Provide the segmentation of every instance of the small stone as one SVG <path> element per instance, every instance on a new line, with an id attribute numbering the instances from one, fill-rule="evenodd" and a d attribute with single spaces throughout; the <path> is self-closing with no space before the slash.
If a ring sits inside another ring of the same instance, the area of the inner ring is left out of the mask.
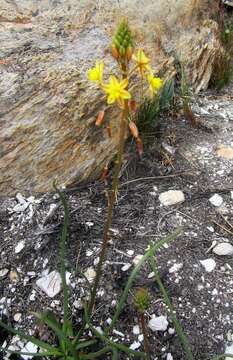
<path id="1" fill-rule="evenodd" d="M 23 240 L 19 242 L 15 248 L 15 253 L 17 254 L 21 252 L 25 246 L 25 241 Z"/>
<path id="2" fill-rule="evenodd" d="M 159 195 L 159 200 L 162 205 L 167 206 L 173 205 L 184 202 L 185 201 L 185 197 L 183 192 L 179 190 L 171 190 L 164 192 Z"/>
<path id="3" fill-rule="evenodd" d="M 134 254 L 134 250 L 127 250 L 127 254 L 130 256 L 133 256 Z"/>
<path id="4" fill-rule="evenodd" d="M 127 263 L 120 269 L 124 272 L 127 271 L 132 265 L 133 264 Z"/>
<path id="5" fill-rule="evenodd" d="M 233 148 L 231 147 L 222 146 L 218 148 L 216 152 L 218 156 L 222 157 L 228 160 L 232 160 L 233 158 Z"/>
<path id="6" fill-rule="evenodd" d="M 142 258 L 144 256 L 140 254 L 138 255 L 136 255 L 133 260 L 133 264 L 136 266 Z"/>
<path id="7" fill-rule="evenodd" d="M 18 281 L 19 277 L 18 278 L 18 273 L 16 271 L 12 270 L 11 272 L 10 270 L 9 277 L 12 282 L 14 282 Z"/>
<path id="8" fill-rule="evenodd" d="M 126 336 L 121 332 L 115 329 L 114 328 L 112 332 L 114 333 L 114 334 L 123 338 Z"/>
<path id="9" fill-rule="evenodd" d="M 16 196 L 17 201 L 22 205 L 26 203 L 26 201 L 24 197 L 21 195 L 23 194 L 17 193 Z"/>
<path id="10" fill-rule="evenodd" d="M 166 359 L 167 360 L 173 360 L 173 357 L 171 353 L 168 353 Z"/>
<path id="11" fill-rule="evenodd" d="M 214 259 L 208 258 L 210 259 L 200 260 L 200 262 L 203 266 L 207 272 L 212 272 L 216 266 L 216 263 Z"/>
<path id="12" fill-rule="evenodd" d="M 233 191 L 229 192 L 231 193 L 231 198 L 233 201 Z"/>
<path id="13" fill-rule="evenodd" d="M 86 225 L 89 227 L 93 227 L 94 225 L 94 223 L 89 221 L 85 223 L 87 224 Z"/>
<path id="14" fill-rule="evenodd" d="M 37 353 L 38 349 L 37 345 L 33 344 L 32 342 L 28 342 L 23 348 L 22 350 L 21 348 L 21 352 L 36 353 Z M 31 355 L 19 355 L 25 360 L 31 359 L 34 357 Z"/>
<path id="15" fill-rule="evenodd" d="M 214 233 L 214 228 L 211 226 L 207 226 L 207 229 L 212 233 Z"/>
<path id="16" fill-rule="evenodd" d="M 94 278 L 95 278 L 96 274 L 95 270 L 92 268 L 88 268 L 84 274 L 90 283 L 93 282 Z"/>
<path id="17" fill-rule="evenodd" d="M 0 272 L 0 278 L 2 278 L 6 276 L 8 274 L 9 270 L 5 268 L 3 269 L 1 269 Z"/>
<path id="18" fill-rule="evenodd" d="M 153 331 L 166 331 L 168 326 L 168 324 L 167 317 L 164 316 L 160 316 L 156 317 L 153 313 L 152 317 L 148 323 L 149 328 Z"/>
<path id="19" fill-rule="evenodd" d="M 149 279 L 154 277 L 156 275 L 154 274 L 156 273 L 153 272 L 149 273 L 148 277 Z"/>
<path id="20" fill-rule="evenodd" d="M 168 332 L 170 335 L 174 335 L 175 333 L 175 329 L 174 328 L 170 328 L 169 327 Z"/>
<path id="21" fill-rule="evenodd" d="M 52 272 L 44 276 L 36 281 L 36 285 L 44 292 L 51 298 L 55 297 L 61 290 L 61 278 L 60 274 L 56 271 L 52 271 Z"/>
<path id="22" fill-rule="evenodd" d="M 133 334 L 135 335 L 139 335 L 140 334 L 140 330 L 139 325 L 135 325 L 134 327 L 133 325 Z"/>
<path id="23" fill-rule="evenodd" d="M 76 299 L 73 303 L 73 305 L 76 309 L 80 310 L 83 309 L 83 304 L 81 300 L 79 298 L 77 301 Z"/>
<path id="24" fill-rule="evenodd" d="M 87 250 L 86 252 L 86 256 L 89 257 L 93 255 L 93 251 L 91 250 Z"/>
<path id="25" fill-rule="evenodd" d="M 169 269 L 169 273 L 171 273 L 178 272 L 181 268 L 182 270 L 183 264 L 182 263 L 176 263 Z"/>
<path id="26" fill-rule="evenodd" d="M 16 313 L 13 318 L 14 318 L 15 323 L 16 322 L 19 322 L 21 320 L 22 316 L 22 314 L 20 313 Z"/>
<path id="27" fill-rule="evenodd" d="M 233 255 L 233 246 L 231 244 L 224 242 L 226 243 L 221 243 L 216 246 L 213 248 L 213 252 L 218 255 Z"/>
<path id="28" fill-rule="evenodd" d="M 223 203 L 223 199 L 220 195 L 216 194 L 214 194 L 209 200 L 212 204 L 213 205 L 216 207 L 218 207 L 222 205 Z"/>
<path id="29" fill-rule="evenodd" d="M 140 334 L 138 337 L 138 341 L 141 342 L 143 342 L 144 338 L 143 334 Z"/>
<path id="30" fill-rule="evenodd" d="M 134 341 L 130 346 L 129 348 L 132 350 L 137 350 L 141 345 L 141 343 L 136 341 Z"/>

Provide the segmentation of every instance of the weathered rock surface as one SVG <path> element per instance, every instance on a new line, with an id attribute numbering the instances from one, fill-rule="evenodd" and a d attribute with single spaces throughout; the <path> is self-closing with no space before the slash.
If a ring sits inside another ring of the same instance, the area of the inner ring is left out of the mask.
<path id="1" fill-rule="evenodd" d="M 202 21 L 201 11 L 205 12 L 204 19 L 209 17 L 204 8 L 208 7 L 208 0 L 143 0 L 101 1 L 87 0 L 81 1 L 17 0 L 13 2 L 1 0 L 0 5 L 0 142 L 0 193 L 4 195 L 24 191 L 49 191 L 52 187 L 52 180 L 57 179 L 59 183 L 67 185 L 96 177 L 101 171 L 106 162 L 113 156 L 116 147 L 117 133 L 109 140 L 104 126 L 97 130 L 94 125 L 96 114 L 105 105 L 102 97 L 86 80 L 86 69 L 93 65 L 95 57 L 105 57 L 106 63 L 112 69 L 113 63 L 107 51 L 112 32 L 119 18 L 123 15 L 127 15 L 136 34 L 136 43 L 143 46 L 159 69 L 164 65 L 167 74 L 174 72 L 174 60 L 176 53 L 185 64 L 190 81 L 196 91 L 207 87 L 215 56 L 219 48 L 216 22 L 209 20 Z M 113 120 L 116 110 L 108 109 L 106 117 Z M 218 1 L 211 0 L 212 9 Z"/>

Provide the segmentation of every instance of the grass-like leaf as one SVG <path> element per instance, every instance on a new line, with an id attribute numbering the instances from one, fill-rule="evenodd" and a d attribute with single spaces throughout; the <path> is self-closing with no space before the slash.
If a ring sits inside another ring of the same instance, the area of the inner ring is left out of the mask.
<path id="1" fill-rule="evenodd" d="M 54 347 L 51 345 L 35 338 L 35 337 L 27 335 L 23 332 L 19 330 L 16 330 L 2 322 L 1 320 L 0 322 L 0 326 L 7 330 L 9 332 L 19 336 L 19 337 L 28 341 L 41 348 L 46 350 L 50 352 L 53 352 L 58 355 L 60 354 L 59 350 Z"/>
<path id="2" fill-rule="evenodd" d="M 157 251 L 165 244 L 173 240 L 181 233 L 181 229 L 179 228 L 171 234 L 166 237 L 165 238 L 149 248 L 149 249 L 141 259 L 135 267 L 130 276 L 127 282 L 127 283 L 120 300 L 118 304 L 111 323 L 107 329 L 105 330 L 108 332 L 112 330 L 116 324 L 118 320 L 123 307 L 126 301 L 129 292 L 136 277 L 142 266 L 149 258 L 152 255 Z"/>
<path id="3" fill-rule="evenodd" d="M 106 336 L 102 334 L 99 333 L 93 325 L 92 325 L 88 316 L 88 311 L 87 306 L 84 306 L 84 313 L 86 322 L 93 333 L 105 343 L 112 347 L 113 347 L 123 352 L 133 356 L 136 357 L 146 358 L 146 357 L 145 353 L 139 351 L 135 351 L 130 349 L 126 346 L 122 344 L 116 343 L 112 341 Z"/>
<path id="4" fill-rule="evenodd" d="M 163 296 L 164 301 L 170 311 L 169 314 L 174 324 L 177 333 L 179 338 L 187 357 L 187 360 L 194 360 L 194 359 L 189 343 L 180 323 L 175 314 L 175 311 L 171 302 L 169 298 L 169 296 L 160 278 L 157 268 L 155 260 L 153 255 L 151 253 L 150 258 L 150 262 L 152 270 L 153 271 L 155 275 L 155 279 L 158 285 Z"/>
<path id="5" fill-rule="evenodd" d="M 76 352 L 74 347 L 73 347 L 72 343 L 65 332 L 61 329 L 60 324 L 59 326 L 56 320 L 55 322 L 53 318 L 51 321 L 51 318 L 45 313 L 46 314 L 40 313 L 34 313 L 34 314 L 38 319 L 44 323 L 50 328 L 52 329 L 59 339 L 63 351 L 69 350 L 70 354 L 71 354 L 75 357 L 76 356 Z M 63 345 L 63 344 L 65 344 L 65 349 Z"/>

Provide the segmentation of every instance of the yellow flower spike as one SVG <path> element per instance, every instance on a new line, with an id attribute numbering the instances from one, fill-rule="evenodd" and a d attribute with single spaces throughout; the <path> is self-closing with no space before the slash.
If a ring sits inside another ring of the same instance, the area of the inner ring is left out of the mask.
<path id="1" fill-rule="evenodd" d="M 151 96 L 155 95 L 157 92 L 161 87 L 163 83 L 163 81 L 158 77 L 153 77 L 155 76 L 151 73 L 150 72 L 147 76 L 147 78 L 149 85 L 149 89 Z"/>
<path id="2" fill-rule="evenodd" d="M 88 70 L 87 74 L 90 81 L 102 83 L 103 72 L 104 68 L 104 64 L 103 60 L 100 61 L 96 60 L 96 66 Z"/>
<path id="3" fill-rule="evenodd" d="M 138 49 L 137 55 L 133 55 L 133 59 L 136 61 L 140 74 L 143 75 L 145 71 L 151 71 L 150 63 L 150 59 L 147 57 L 142 49 L 140 49 L 139 51 Z"/>
<path id="4" fill-rule="evenodd" d="M 126 89 L 128 85 L 128 80 L 124 79 L 120 81 L 114 76 L 110 76 L 109 84 L 104 84 L 103 83 L 102 88 L 107 95 L 107 103 L 110 104 L 115 103 L 113 102 L 117 101 L 120 103 L 124 102 L 123 101 L 131 98 L 130 94 Z"/>

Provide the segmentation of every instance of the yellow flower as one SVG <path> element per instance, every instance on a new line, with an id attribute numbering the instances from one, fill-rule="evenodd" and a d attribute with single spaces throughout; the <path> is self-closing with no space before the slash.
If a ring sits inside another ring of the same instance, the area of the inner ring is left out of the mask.
<path id="1" fill-rule="evenodd" d="M 155 76 L 151 73 L 150 72 L 147 76 L 147 78 L 149 85 L 149 89 L 151 96 L 155 95 L 157 92 L 161 87 L 163 83 L 162 80 L 158 77 L 153 77 Z"/>
<path id="2" fill-rule="evenodd" d="M 100 61 L 96 60 L 96 66 L 88 70 L 88 78 L 90 81 L 102 83 L 102 79 L 103 75 L 104 64 L 103 60 Z"/>
<path id="3" fill-rule="evenodd" d="M 107 99 L 107 103 L 110 104 L 114 103 L 115 101 L 119 101 L 121 104 L 123 100 L 126 100 L 131 98 L 130 94 L 126 89 L 128 85 L 128 80 L 126 79 L 124 79 L 120 81 L 114 76 L 113 75 L 111 76 L 108 84 L 103 84 L 102 87 L 105 92 L 108 96 Z"/>
<path id="4" fill-rule="evenodd" d="M 141 75 L 143 75 L 145 71 L 149 71 L 151 70 L 150 63 L 150 59 L 147 57 L 142 49 L 140 49 L 139 51 L 138 49 L 137 56 L 133 55 L 133 58 L 136 62 Z"/>

